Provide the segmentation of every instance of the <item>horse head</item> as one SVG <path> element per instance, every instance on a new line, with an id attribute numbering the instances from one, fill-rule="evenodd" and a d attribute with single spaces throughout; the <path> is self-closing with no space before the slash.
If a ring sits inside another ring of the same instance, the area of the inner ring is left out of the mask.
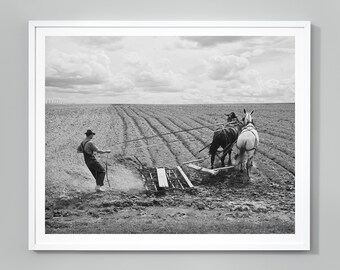
<path id="1" fill-rule="evenodd" d="M 246 125 L 250 123 L 253 123 L 252 115 L 254 111 L 254 110 L 249 113 L 250 112 L 247 112 L 244 108 L 244 111 L 245 115 L 242 119 L 244 123 L 244 125 Z"/>

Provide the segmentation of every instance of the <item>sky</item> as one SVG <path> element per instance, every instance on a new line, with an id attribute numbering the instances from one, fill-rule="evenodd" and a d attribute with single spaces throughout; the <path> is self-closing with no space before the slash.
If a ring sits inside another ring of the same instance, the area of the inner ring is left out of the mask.
<path id="1" fill-rule="evenodd" d="M 271 36 L 267 37 L 210 36 L 138 37 L 127 37 L 99 36 L 73 37 L 46 37 L 45 79 L 46 101 L 57 100 L 63 103 L 99 103 L 122 104 L 210 104 L 233 103 L 274 103 L 295 102 L 295 44 L 294 37 Z"/>

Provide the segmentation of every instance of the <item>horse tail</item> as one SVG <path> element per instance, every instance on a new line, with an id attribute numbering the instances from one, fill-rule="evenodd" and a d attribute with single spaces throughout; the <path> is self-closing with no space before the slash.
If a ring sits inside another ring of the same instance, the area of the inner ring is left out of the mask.
<path id="1" fill-rule="evenodd" d="M 243 157 L 246 151 L 246 144 L 242 145 L 244 146 L 241 146 L 240 151 L 240 156 Z"/>
<path id="2" fill-rule="evenodd" d="M 237 141 L 236 143 L 236 146 L 238 150 L 238 151 L 235 156 L 235 160 L 238 165 L 241 161 L 242 161 L 246 151 L 246 143 L 239 145 L 241 146 L 237 145 Z"/>

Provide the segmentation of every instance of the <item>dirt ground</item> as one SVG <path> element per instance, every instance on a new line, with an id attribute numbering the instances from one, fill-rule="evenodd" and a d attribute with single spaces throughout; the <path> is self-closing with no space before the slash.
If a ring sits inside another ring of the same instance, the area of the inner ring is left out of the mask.
<path id="1" fill-rule="evenodd" d="M 247 233 L 257 234 L 272 233 L 295 233 L 295 205 L 294 104 L 280 104 L 278 105 L 252 105 L 250 109 L 255 109 L 254 120 L 260 135 L 260 144 L 250 180 L 245 174 L 233 169 L 212 176 L 182 166 L 195 188 L 186 187 L 155 191 L 146 189 L 134 157 L 135 155 L 147 168 L 162 167 L 174 168 L 185 161 L 197 158 L 207 158 L 202 165 L 208 167 L 209 163 L 207 151 L 197 154 L 198 150 L 210 142 L 214 128 L 208 128 L 167 136 L 161 135 L 170 131 L 175 131 L 224 121 L 224 114 L 234 110 L 240 117 L 243 105 L 166 106 L 162 105 L 46 105 L 46 216 L 46 233 L 61 234 L 126 233 L 222 233 L 238 234 Z M 111 148 L 113 154 L 96 156 L 104 164 L 108 160 L 108 174 L 111 187 L 105 182 L 106 192 L 100 193 L 94 192 L 95 181 L 84 163 L 82 155 L 75 152 L 87 128 L 93 129 L 96 133 L 94 141 L 99 148 Z M 124 143 L 128 140 L 157 134 L 157 137 L 132 143 Z M 216 158 L 216 167 L 220 165 Z"/>

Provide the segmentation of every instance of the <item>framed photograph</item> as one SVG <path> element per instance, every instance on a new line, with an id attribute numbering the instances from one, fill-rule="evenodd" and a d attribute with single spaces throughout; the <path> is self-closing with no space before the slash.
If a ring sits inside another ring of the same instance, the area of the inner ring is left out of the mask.
<path id="1" fill-rule="evenodd" d="M 249 22 L 201 21 L 171 22 L 93 21 L 30 21 L 29 26 L 29 250 L 36 250 L 310 250 L 310 22 Z"/>

